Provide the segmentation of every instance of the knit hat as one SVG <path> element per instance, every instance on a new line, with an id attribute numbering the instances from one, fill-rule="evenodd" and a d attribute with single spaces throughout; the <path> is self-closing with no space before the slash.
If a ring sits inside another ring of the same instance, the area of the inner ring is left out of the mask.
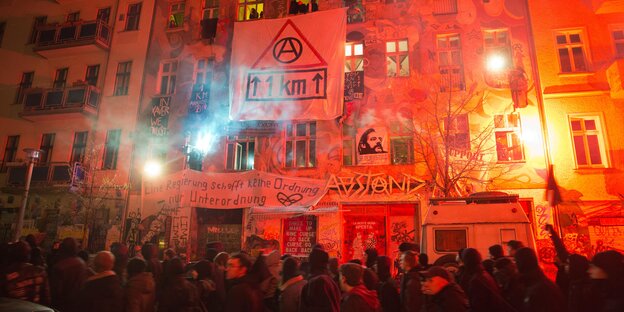
<path id="1" fill-rule="evenodd" d="M 624 271 L 624 267 L 623 256 L 619 252 L 612 250 L 601 252 L 595 255 L 592 260 L 592 264 L 604 270 L 607 275 L 610 279 L 622 278 Z"/>

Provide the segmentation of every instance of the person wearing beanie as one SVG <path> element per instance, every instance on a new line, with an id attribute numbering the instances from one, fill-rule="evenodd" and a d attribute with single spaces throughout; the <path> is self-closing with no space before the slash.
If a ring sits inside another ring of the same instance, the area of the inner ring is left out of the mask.
<path id="1" fill-rule="evenodd" d="M 284 312 L 297 312 L 300 306 L 301 294 L 302 288 L 308 283 L 299 272 L 298 263 L 296 259 L 291 257 L 287 257 L 282 261 L 281 284 L 279 287 L 280 292 L 279 299 L 279 311 Z"/>
<path id="2" fill-rule="evenodd" d="M 330 276 L 327 268 L 329 260 L 329 255 L 323 250 L 319 248 L 313 248 L 308 258 L 309 259 L 310 273 L 308 279 L 308 283 L 302 288 L 300 312 L 314 311 L 335 312 L 340 311 L 340 298 L 341 294 L 338 286 Z"/>
<path id="3" fill-rule="evenodd" d="M 534 250 L 524 247 L 517 250 L 514 256 L 520 277 L 520 280 L 524 287 L 523 302 L 522 311 L 531 312 L 559 312 L 566 311 L 564 298 L 559 288 L 550 280 L 546 277 L 539 266 L 537 256 Z"/>
<path id="4" fill-rule="evenodd" d="M 422 287 L 422 292 L 430 297 L 426 304 L 424 311 L 433 312 L 461 312 L 468 311 L 468 299 L 460 286 L 454 283 L 450 273 L 442 267 L 438 266 L 432 266 L 429 270 L 421 272 L 423 278 Z"/>
<path id="5" fill-rule="evenodd" d="M 367 289 L 362 280 L 364 271 L 364 268 L 360 265 L 352 263 L 345 263 L 340 268 L 340 285 L 345 294 L 340 307 L 341 312 L 374 312 L 379 311 L 381 306 L 377 297 L 377 292 Z"/>
<path id="6" fill-rule="evenodd" d="M 620 253 L 614 250 L 608 250 L 596 254 L 593 258 L 588 270 L 589 276 L 593 280 L 594 288 L 594 311 L 609 312 L 624 311 L 624 256 Z"/>

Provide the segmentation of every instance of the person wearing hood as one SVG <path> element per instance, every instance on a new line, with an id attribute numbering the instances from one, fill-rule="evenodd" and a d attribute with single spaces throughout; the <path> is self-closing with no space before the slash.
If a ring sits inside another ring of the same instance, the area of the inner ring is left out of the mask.
<path id="1" fill-rule="evenodd" d="M 230 287 L 226 297 L 225 308 L 226 312 L 264 312 L 263 295 L 255 281 L 255 277 L 251 276 L 250 272 L 252 268 L 252 263 L 247 254 L 241 253 L 234 253 L 227 261 L 226 278 Z"/>
<path id="2" fill-rule="evenodd" d="M 340 284 L 341 288 L 345 293 L 340 307 L 340 311 L 345 312 L 374 312 L 381 311 L 381 306 L 375 291 L 367 289 L 362 280 L 364 271 L 363 267 L 360 265 L 352 263 L 345 263 L 340 268 Z"/>
<path id="3" fill-rule="evenodd" d="M 156 284 L 153 277 L 150 272 L 146 272 L 147 264 L 143 259 L 137 258 L 133 258 L 126 264 L 127 274 L 127 282 L 124 289 L 124 311 L 129 312 L 154 312 Z"/>
<path id="4" fill-rule="evenodd" d="M 396 281 L 391 277 L 391 266 L 392 260 L 386 256 L 379 256 L 376 265 L 378 276 L 380 281 L 377 290 L 378 297 L 381 305 L 384 312 L 398 312 L 401 310 L 400 297 Z"/>
<path id="5" fill-rule="evenodd" d="M 75 299 L 80 291 L 80 289 L 87 277 L 88 268 L 83 260 L 77 256 L 78 250 L 78 245 L 75 239 L 68 237 L 63 240 L 59 247 L 58 255 L 50 269 L 49 276 L 52 303 L 51 307 L 64 312 L 69 311 L 75 311 Z"/>
<path id="6" fill-rule="evenodd" d="M 607 312 L 624 311 L 624 256 L 620 253 L 614 250 L 610 250 L 598 253 L 593 258 L 590 266 L 588 270 L 589 276 L 593 280 L 595 295 L 593 296 L 594 300 L 593 311 Z"/>
<path id="7" fill-rule="evenodd" d="M 79 311 L 92 311 L 96 312 L 101 311 L 122 311 L 122 306 L 123 294 L 119 278 L 113 270 L 115 261 L 114 256 L 110 251 L 99 251 L 96 255 L 93 261 L 94 264 L 95 274 L 87 279 L 81 291 L 77 297 Z"/>
<path id="8" fill-rule="evenodd" d="M 514 309 L 504 299 L 492 275 L 486 272 L 482 264 L 482 258 L 480 253 L 474 248 L 466 248 L 462 253 L 462 261 L 464 265 L 464 273 L 459 283 L 468 297 L 471 310 L 476 312 L 481 311 L 506 311 Z"/>
<path id="9" fill-rule="evenodd" d="M 539 266 L 537 256 L 534 250 L 524 247 L 517 250 L 514 256 L 515 260 L 520 276 L 520 280 L 524 287 L 524 297 L 522 311 L 531 312 L 557 312 L 566 311 L 565 305 L 565 301 L 561 292 L 557 285 L 547 278 Z"/>
<path id="10" fill-rule="evenodd" d="M 279 299 L 279 312 L 296 312 L 298 311 L 301 299 L 301 294 L 302 288 L 308 283 L 299 272 L 298 264 L 296 258 L 288 257 L 283 260 L 281 273 L 282 279 L 281 285 L 279 287 L 280 292 Z"/>
<path id="11" fill-rule="evenodd" d="M 310 272 L 307 284 L 302 288 L 301 299 L 300 312 L 314 312 L 318 311 L 329 312 L 336 312 L 340 311 L 340 297 L 341 295 L 339 287 L 330 276 L 328 270 L 329 255 L 322 248 L 313 248 L 309 256 L 309 260 Z"/>
<path id="12" fill-rule="evenodd" d="M 425 311 L 430 312 L 461 312 L 468 311 L 468 299 L 460 286 L 454 283 L 450 273 L 442 267 L 438 266 L 432 266 L 429 270 L 421 272 L 421 276 L 423 277 L 422 288 L 422 292 L 426 295 L 431 296 L 431 300 L 427 300 Z"/>

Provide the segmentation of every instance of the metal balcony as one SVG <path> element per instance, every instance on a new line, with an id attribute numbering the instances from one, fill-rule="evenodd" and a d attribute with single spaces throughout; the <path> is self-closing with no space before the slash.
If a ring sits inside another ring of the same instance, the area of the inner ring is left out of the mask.
<path id="1" fill-rule="evenodd" d="M 20 113 L 21 117 L 28 120 L 35 121 L 55 119 L 62 119 L 81 116 L 97 116 L 101 94 L 99 89 L 90 85 L 78 85 L 80 86 L 69 87 L 61 89 L 49 89 L 33 88 L 25 90 L 23 105 L 23 109 Z"/>
<path id="2" fill-rule="evenodd" d="M 40 55 L 47 58 L 76 55 L 99 51 L 109 51 L 112 34 L 112 27 L 100 20 L 94 20 L 92 21 L 81 21 L 58 24 L 51 24 L 39 26 L 37 30 L 38 32 L 33 50 Z"/>

